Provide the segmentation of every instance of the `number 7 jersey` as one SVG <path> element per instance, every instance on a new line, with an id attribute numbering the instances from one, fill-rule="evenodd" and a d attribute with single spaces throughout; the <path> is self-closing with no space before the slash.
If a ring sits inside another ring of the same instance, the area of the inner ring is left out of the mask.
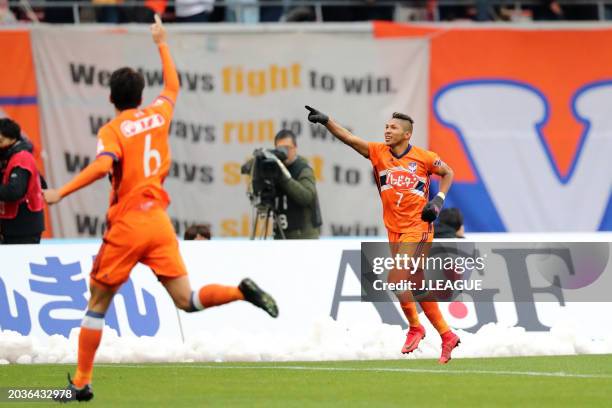
<path id="1" fill-rule="evenodd" d="M 171 155 L 168 137 L 169 128 L 173 113 L 173 101 L 160 94 L 151 105 L 145 108 L 125 110 L 99 130 L 98 137 L 97 156 L 107 155 L 113 158 L 113 167 L 111 175 L 112 187 L 108 217 L 111 220 L 138 206 L 158 204 L 166 208 L 170 201 L 168 194 L 163 188 L 163 183 L 169 171 L 171 163 Z"/>
<path id="2" fill-rule="evenodd" d="M 383 217 L 386 228 L 392 232 L 401 233 L 430 232 L 430 224 L 421 220 L 421 212 L 428 200 L 431 175 L 437 167 L 441 166 L 441 161 L 436 153 L 410 145 L 403 154 L 397 156 L 392 152 L 390 147 L 382 143 L 368 143 L 369 157 L 374 169 L 375 176 L 383 206 Z"/>

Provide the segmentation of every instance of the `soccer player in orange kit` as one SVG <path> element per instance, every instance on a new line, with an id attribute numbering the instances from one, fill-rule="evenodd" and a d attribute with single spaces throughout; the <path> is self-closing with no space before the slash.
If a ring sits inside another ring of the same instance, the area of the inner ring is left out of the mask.
<path id="1" fill-rule="evenodd" d="M 413 127 L 413 121 L 409 116 L 395 112 L 385 126 L 384 143 L 368 142 L 354 135 L 325 114 L 307 105 L 309 122 L 322 124 L 337 138 L 371 161 L 382 200 L 384 221 L 393 253 L 400 248 L 410 248 L 410 256 L 416 255 L 433 239 L 433 223 L 442 208 L 445 197 L 452 183 L 453 171 L 435 153 L 410 145 Z M 442 350 L 439 362 L 445 365 L 451 358 L 451 352 L 460 342 L 459 337 L 451 331 L 444 319 L 435 300 L 419 301 L 426 316 L 442 337 Z M 406 354 L 415 350 L 425 335 L 425 329 L 420 323 L 414 299 L 410 293 L 405 293 L 399 296 L 400 304 L 410 326 L 402 352 Z M 427 203 L 431 174 L 438 174 L 441 178 L 439 193 Z"/>
<path id="2" fill-rule="evenodd" d="M 193 312 L 239 300 L 245 300 L 263 309 L 273 317 L 277 317 L 278 309 L 274 299 L 249 279 L 244 279 L 239 286 L 206 285 L 196 291 L 192 291 L 185 266 L 181 257 L 175 232 L 166 211 L 170 198 L 162 186 L 171 163 L 168 133 L 179 88 L 179 79 L 166 42 L 166 32 L 157 14 L 151 29 L 153 41 L 157 44 L 163 65 L 164 90 L 149 107 L 140 108 L 144 86 L 143 75 L 130 68 L 119 68 L 110 77 L 110 100 L 116 108 L 116 117 L 100 129 L 98 136 L 97 156 L 94 162 L 60 189 L 43 191 L 48 204 L 57 203 L 64 197 L 88 185 L 110 173 L 112 182 L 111 200 L 107 215 L 107 229 L 90 275 L 90 298 L 87 311 L 81 325 L 77 369 L 73 380 L 68 377 L 72 398 L 63 398 L 62 403 L 73 400 L 87 401 L 94 397 L 91 385 L 94 356 L 100 343 L 105 315 L 116 291 L 128 278 L 133 267 L 140 262 L 150 267 L 167 290 L 177 307 L 187 312 Z"/>

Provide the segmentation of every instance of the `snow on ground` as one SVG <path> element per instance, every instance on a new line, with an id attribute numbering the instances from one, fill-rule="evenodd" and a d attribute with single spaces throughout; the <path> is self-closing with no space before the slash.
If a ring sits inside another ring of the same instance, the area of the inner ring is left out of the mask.
<path id="1" fill-rule="evenodd" d="M 399 353 L 404 340 L 405 333 L 400 327 L 382 324 L 348 325 L 328 319 L 316 322 L 302 332 L 249 333 L 234 328 L 213 332 L 202 332 L 184 343 L 149 337 L 118 337 L 114 330 L 106 328 L 96 358 L 96 362 L 113 363 L 241 361 L 301 361 L 421 358 L 438 358 L 440 351 L 440 339 L 431 326 L 427 326 L 427 335 L 417 352 L 404 358 Z M 489 357 L 612 353 L 612 333 L 586 334 L 570 322 L 564 322 L 553 327 L 550 332 L 527 332 L 519 327 L 510 327 L 490 323 L 474 334 L 458 330 L 462 343 L 453 353 L 453 357 Z M 0 331 L 0 365 L 12 363 L 24 364 L 39 363 L 75 363 L 79 329 L 74 329 L 68 339 L 58 335 L 43 339 L 25 336 L 11 331 Z"/>

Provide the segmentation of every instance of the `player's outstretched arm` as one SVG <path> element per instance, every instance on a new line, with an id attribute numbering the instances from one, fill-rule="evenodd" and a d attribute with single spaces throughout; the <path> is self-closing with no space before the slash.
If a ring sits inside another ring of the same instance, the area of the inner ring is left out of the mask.
<path id="1" fill-rule="evenodd" d="M 162 96 L 168 99 L 174 104 L 177 98 L 179 90 L 179 80 L 177 72 L 166 41 L 167 37 L 166 31 L 158 14 L 155 14 L 155 22 L 151 26 L 151 32 L 154 43 L 158 45 L 162 64 L 164 83 L 164 89 L 161 95 Z"/>
<path id="2" fill-rule="evenodd" d="M 59 189 L 51 189 L 43 190 L 43 194 L 46 202 L 51 205 L 61 201 L 61 199 L 105 176 L 111 170 L 113 163 L 113 158 L 107 155 L 102 155 L 95 158 L 97 159 L 84 169 L 69 182 Z"/>
<path id="3" fill-rule="evenodd" d="M 369 158 L 368 142 L 361 138 L 354 135 L 327 115 L 309 106 L 304 107 L 309 111 L 308 120 L 313 123 L 319 123 L 323 125 L 337 138 L 351 147 L 366 158 Z"/>

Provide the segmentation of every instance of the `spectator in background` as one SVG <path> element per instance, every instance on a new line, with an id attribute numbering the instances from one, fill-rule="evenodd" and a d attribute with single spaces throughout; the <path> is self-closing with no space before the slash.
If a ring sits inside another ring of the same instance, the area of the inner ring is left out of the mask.
<path id="1" fill-rule="evenodd" d="M 562 9 L 559 3 L 555 0 L 540 0 L 541 5 L 536 8 L 534 15 L 535 20 L 560 20 L 564 19 L 564 14 Z"/>
<path id="2" fill-rule="evenodd" d="M 214 7 L 214 0 L 176 0 L 175 5 L 176 22 L 181 23 L 189 23 L 208 22 Z"/>
<path id="3" fill-rule="evenodd" d="M 202 224 L 196 224 L 191 226 L 185 231 L 184 236 L 184 240 L 211 240 L 211 234 L 209 226 Z"/>
<path id="4" fill-rule="evenodd" d="M 261 0 L 260 4 L 261 4 L 259 17 L 261 22 L 279 22 L 285 10 L 285 6 L 288 2 L 288 0 L 283 1 L 284 5 L 270 5 L 264 6 L 262 5 L 267 4 L 267 0 Z"/>
<path id="5" fill-rule="evenodd" d="M 495 12 L 493 8 L 490 3 L 490 0 L 476 0 L 475 5 L 475 14 L 474 19 L 481 22 L 486 21 L 490 21 L 495 20 Z"/>
<path id="6" fill-rule="evenodd" d="M 21 135 L 21 129 L 17 123 L 7 118 L 1 118 L 0 123 L 0 230 L 2 244 L 39 244 L 44 227 L 44 202 L 42 194 L 41 178 L 36 166 L 35 158 L 32 153 L 33 147 L 31 143 Z"/>
<path id="7" fill-rule="evenodd" d="M 497 20 L 498 16 L 495 9 L 491 4 L 490 0 L 475 0 L 472 5 L 465 6 L 463 5 L 444 5 L 440 6 L 438 15 L 440 20 L 445 21 L 473 21 L 484 22 Z"/>
<path id="8" fill-rule="evenodd" d="M 74 11 L 72 7 L 65 7 L 61 6 L 59 7 L 45 7 L 44 14 L 44 21 L 50 23 L 66 24 L 70 24 L 75 23 Z M 61 2 L 65 2 L 65 0 L 46 0 L 47 3 Z M 79 2 L 78 0 L 74 2 Z"/>
<path id="9" fill-rule="evenodd" d="M 116 24 L 120 23 L 120 7 L 117 5 L 123 3 L 123 0 L 92 0 L 92 4 L 99 6 L 95 7 L 96 21 L 100 23 Z"/>
<path id="10" fill-rule="evenodd" d="M 464 231 L 463 218 L 462 214 L 458 208 L 448 208 L 441 211 L 434 229 L 434 238 L 464 238 Z"/>
<path id="11" fill-rule="evenodd" d="M 17 22 L 17 20 L 15 16 L 10 9 L 8 5 L 8 0 L 0 0 L 0 24 L 13 24 Z"/>
<path id="12" fill-rule="evenodd" d="M 362 0 L 361 4 L 355 3 L 351 4 L 348 1 L 346 5 L 333 5 L 323 6 L 322 10 L 323 16 L 323 21 L 328 22 L 337 22 L 365 21 L 380 20 L 393 21 L 394 6 L 383 1 L 377 2 L 377 0 Z"/>
<path id="13" fill-rule="evenodd" d="M 259 22 L 260 16 L 259 8 L 257 4 L 257 0 L 227 0 L 228 5 L 225 10 L 225 22 L 234 22 L 252 24 Z"/>

